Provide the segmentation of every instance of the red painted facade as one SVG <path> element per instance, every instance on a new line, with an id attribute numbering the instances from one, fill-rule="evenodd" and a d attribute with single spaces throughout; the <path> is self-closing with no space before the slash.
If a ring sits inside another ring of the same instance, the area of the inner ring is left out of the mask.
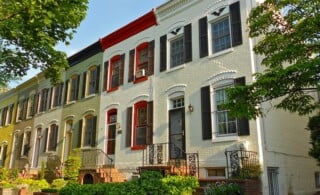
<path id="1" fill-rule="evenodd" d="M 139 33 L 144 30 L 152 26 L 157 25 L 156 17 L 154 11 L 154 9 L 146 14 L 137 19 L 121 28 L 108 35 L 101 39 L 100 40 L 103 50 L 104 50 L 118 43 L 123 41 L 132 36 Z"/>

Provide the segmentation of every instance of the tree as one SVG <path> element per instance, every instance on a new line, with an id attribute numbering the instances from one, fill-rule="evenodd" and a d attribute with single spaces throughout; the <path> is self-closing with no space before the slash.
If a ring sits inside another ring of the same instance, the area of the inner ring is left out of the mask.
<path id="1" fill-rule="evenodd" d="M 31 67 L 40 69 L 45 72 L 45 76 L 50 79 L 53 84 L 57 83 L 60 79 L 61 73 L 68 65 L 65 52 L 58 51 L 54 48 L 59 42 L 68 44 L 80 23 L 85 17 L 88 4 L 88 0 L 0 0 L 0 70 L 1 74 L 0 81 L 0 85 L 5 85 L 11 80 L 25 76 L 27 72 Z"/>
<path id="2" fill-rule="evenodd" d="M 228 91 L 229 102 L 225 106 L 230 109 L 232 115 L 240 117 L 246 117 L 252 119 L 265 114 L 261 105 L 264 102 L 275 99 L 277 100 L 273 107 L 277 109 L 283 109 L 290 112 L 294 112 L 300 115 L 307 115 L 315 112 L 319 112 L 319 101 L 314 98 L 311 92 L 317 92 L 320 88 L 320 25 L 320 1 L 300 0 L 266 0 L 251 11 L 247 21 L 249 28 L 249 36 L 258 40 L 254 48 L 255 53 L 262 56 L 262 65 L 265 71 L 254 74 L 255 78 L 254 83 L 244 86 L 237 86 Z M 309 154 L 320 162 L 320 116 L 319 114 L 310 118 L 307 128 L 311 130 L 311 148 Z"/>
<path id="3" fill-rule="evenodd" d="M 271 100 L 281 97 L 281 101 L 273 106 L 277 108 L 304 115 L 311 113 L 319 108 L 319 102 L 315 100 L 309 92 L 314 91 L 319 89 L 320 69 L 320 1 L 298 0 L 266 0 L 251 11 L 247 21 L 249 28 L 249 37 L 257 38 L 258 42 L 254 47 L 254 52 L 259 55 L 263 56 L 262 64 L 265 68 L 263 72 L 255 73 L 255 81 L 250 85 L 236 87 L 229 90 L 229 99 L 235 101 L 230 101 L 226 106 L 231 109 L 231 114 L 238 116 L 244 116 L 248 118 L 255 118 L 264 114 L 259 104 Z"/>

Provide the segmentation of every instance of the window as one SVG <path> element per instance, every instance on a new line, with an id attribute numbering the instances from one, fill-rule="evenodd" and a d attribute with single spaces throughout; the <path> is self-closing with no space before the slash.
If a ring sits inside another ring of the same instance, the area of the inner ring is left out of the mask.
<path id="1" fill-rule="evenodd" d="M 191 24 L 189 24 L 183 27 L 181 27 L 181 26 L 174 29 L 169 32 L 169 34 L 164 35 L 160 37 L 160 72 L 164 71 L 168 68 L 174 68 L 188 62 L 192 60 L 192 28 Z M 167 46 L 170 46 L 169 50 L 169 54 L 167 54 Z M 167 67 L 168 62 L 170 65 Z M 169 55 L 169 58 L 167 58 L 167 55 Z M 167 63 L 167 59 L 169 59 L 168 61 Z M 168 42 L 169 44 L 166 43 Z"/>
<path id="2" fill-rule="evenodd" d="M 142 81 L 147 80 L 147 76 L 154 74 L 154 41 L 149 41 L 151 42 L 145 42 L 141 44 L 134 49 L 130 51 L 129 58 L 128 82 L 130 82 L 134 81 L 135 83 L 138 82 Z"/>
<path id="3" fill-rule="evenodd" d="M 170 48 L 171 49 L 170 51 L 171 57 L 170 68 L 173 68 L 178 66 L 184 63 L 184 42 L 183 37 L 180 37 L 176 39 L 171 41 L 170 44 L 171 45 Z"/>
<path id="4" fill-rule="evenodd" d="M 320 172 L 315 172 L 315 186 L 316 188 L 320 188 Z"/>
<path id="5" fill-rule="evenodd" d="M 212 49 L 213 53 L 215 53 L 220 51 L 231 47 L 230 25 L 229 21 L 229 17 L 226 17 L 216 22 L 212 23 L 211 27 L 212 35 Z"/>
<path id="6" fill-rule="evenodd" d="M 237 133 L 237 126 L 236 119 L 229 116 L 229 110 L 224 109 L 221 105 L 224 103 L 226 103 L 227 99 L 226 88 L 221 88 L 219 89 L 215 89 L 214 100 L 215 109 L 217 136 L 220 136 L 233 135 Z"/>
<path id="7" fill-rule="evenodd" d="M 100 66 L 94 66 L 90 68 L 89 67 L 88 71 L 83 74 L 84 75 L 83 82 L 83 86 L 82 97 L 93 94 L 97 93 L 99 90 L 99 80 L 100 70 Z"/>
<path id="8" fill-rule="evenodd" d="M 53 123 L 50 127 L 49 131 L 48 146 L 48 151 L 56 151 L 57 144 L 58 134 L 58 125 L 54 124 Z"/>
<path id="9" fill-rule="evenodd" d="M 108 121 L 107 143 L 107 154 L 110 155 L 115 154 L 115 140 L 116 136 L 117 120 L 117 110 L 113 109 L 109 111 L 108 112 Z"/>
<path id="10" fill-rule="evenodd" d="M 127 123 L 126 142 L 126 146 L 131 146 L 132 149 L 142 149 L 146 147 L 146 145 L 152 144 L 152 136 L 153 130 L 152 126 L 153 116 L 153 102 L 150 102 L 143 101 L 136 103 L 133 108 L 135 108 L 133 110 L 131 107 L 127 109 Z M 133 122 L 132 119 L 132 109 L 133 111 Z M 131 124 L 133 124 L 133 128 L 131 128 Z"/>
<path id="11" fill-rule="evenodd" d="M 0 149 L 0 167 L 4 167 L 5 166 L 5 162 L 7 155 L 7 143 L 5 143 L 7 142 L 3 143 Z"/>
<path id="12" fill-rule="evenodd" d="M 49 128 L 46 128 L 44 132 L 43 131 L 44 139 L 43 144 L 44 146 L 43 151 L 46 152 L 56 151 L 58 135 L 58 125 L 55 124 L 51 124 Z"/>
<path id="13" fill-rule="evenodd" d="M 29 153 L 30 147 L 31 131 L 25 131 L 24 135 L 23 136 L 23 142 L 21 150 L 21 156 L 27 157 Z"/>
<path id="14" fill-rule="evenodd" d="M 275 167 L 267 167 L 268 184 L 269 186 L 269 195 L 278 195 L 279 193 L 279 185 L 278 180 L 279 168 Z"/>
<path id="15" fill-rule="evenodd" d="M 199 19 L 199 52 L 201 58 L 207 56 L 209 52 L 207 51 L 209 50 L 211 54 L 216 54 L 214 53 L 220 52 L 229 48 L 237 46 L 242 44 L 241 16 L 240 11 L 240 2 L 236 2 L 226 7 L 221 7 L 211 11 L 209 15 L 203 18 Z M 208 42 L 210 46 L 208 50 Z"/>
<path id="16" fill-rule="evenodd" d="M 62 83 L 58 84 L 58 85 L 54 87 L 53 92 L 53 107 L 61 106 L 62 102 L 62 95 L 63 87 L 63 83 Z"/>
<path id="17" fill-rule="evenodd" d="M 1 115 L 1 126 L 5 126 L 7 123 L 7 117 L 8 107 L 4 107 L 2 110 Z"/>
<path id="18" fill-rule="evenodd" d="M 236 79 L 229 79 L 221 80 L 211 86 L 201 87 L 201 101 L 202 123 L 202 134 L 203 140 L 211 139 L 214 141 L 230 141 L 237 138 L 238 135 L 241 136 L 249 135 L 249 121 L 244 118 L 234 118 L 229 116 L 229 111 L 225 109 L 221 106 L 227 99 L 226 89 L 235 85 L 245 85 L 245 77 L 241 77 Z M 223 77 L 228 75 L 218 74 Z M 212 92 L 209 91 L 212 89 Z"/>
<path id="19" fill-rule="evenodd" d="M 11 104 L 9 107 L 9 111 L 7 120 L 7 124 L 11 124 L 12 122 L 13 112 L 14 108 L 14 104 Z"/>
<path id="20" fill-rule="evenodd" d="M 83 146 L 88 147 L 95 147 L 96 141 L 96 127 L 97 117 L 92 115 L 89 115 L 85 117 L 84 132 L 84 140 Z"/>
<path id="21" fill-rule="evenodd" d="M 69 83 L 70 81 L 69 88 L 70 88 L 68 93 L 69 93 L 68 97 L 69 102 L 78 100 L 79 83 L 80 75 L 74 75 L 71 77 Z"/>
<path id="22" fill-rule="evenodd" d="M 223 167 L 219 167 L 215 168 L 207 168 L 207 176 L 209 177 L 213 177 L 217 178 L 218 177 L 225 178 L 226 174 L 225 173 L 225 168 Z"/>
<path id="23" fill-rule="evenodd" d="M 124 54 L 122 55 L 118 55 L 113 57 L 110 61 L 109 78 L 109 82 L 108 91 L 110 91 L 117 90 L 119 86 L 123 84 L 124 68 Z M 105 65 L 105 68 L 108 68 L 108 65 Z M 107 72 L 105 72 L 105 77 L 107 74 Z"/>
<path id="24" fill-rule="evenodd" d="M 48 107 L 47 108 L 48 102 L 49 89 L 47 88 L 44 89 L 42 89 L 41 93 L 40 108 L 40 112 L 42 112 L 46 111 Z"/>

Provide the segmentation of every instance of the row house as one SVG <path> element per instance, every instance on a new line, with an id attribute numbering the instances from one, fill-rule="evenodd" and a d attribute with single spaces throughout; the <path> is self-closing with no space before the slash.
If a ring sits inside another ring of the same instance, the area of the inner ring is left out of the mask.
<path id="1" fill-rule="evenodd" d="M 83 183 L 105 182 L 129 180 L 137 176 L 137 172 L 151 169 L 160 171 L 165 174 L 171 172 L 196 176 L 200 179 L 226 179 L 237 173 L 243 164 L 250 162 L 258 163 L 262 170 L 261 178 L 263 194 L 313 193 L 320 184 L 320 176 L 316 161 L 308 156 L 309 144 L 309 132 L 304 130 L 308 120 L 304 117 L 278 110 L 270 109 L 270 102 L 260 105 L 268 113 L 265 117 L 252 120 L 230 117 L 229 112 L 219 105 L 227 100 L 226 88 L 253 82 L 253 74 L 262 70 L 260 63 L 262 58 L 251 51 L 257 39 L 248 38 L 246 20 L 252 8 L 259 1 L 229 0 L 170 0 L 94 43 L 68 58 L 70 66 L 63 74 L 61 83 L 53 87 L 41 73 L 14 89 L 0 95 L 0 165 L 11 168 L 23 168 L 27 164 L 33 170 L 39 170 L 42 162 L 46 162 L 54 155 L 61 165 L 73 151 L 77 151 L 82 160 L 79 180 Z"/>

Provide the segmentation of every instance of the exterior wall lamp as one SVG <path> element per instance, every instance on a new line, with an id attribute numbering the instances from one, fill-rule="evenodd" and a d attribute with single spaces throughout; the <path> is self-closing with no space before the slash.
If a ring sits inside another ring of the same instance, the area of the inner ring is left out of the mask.
<path id="1" fill-rule="evenodd" d="M 194 110 L 194 108 L 190 103 L 188 107 L 189 112 L 193 112 Z"/>

